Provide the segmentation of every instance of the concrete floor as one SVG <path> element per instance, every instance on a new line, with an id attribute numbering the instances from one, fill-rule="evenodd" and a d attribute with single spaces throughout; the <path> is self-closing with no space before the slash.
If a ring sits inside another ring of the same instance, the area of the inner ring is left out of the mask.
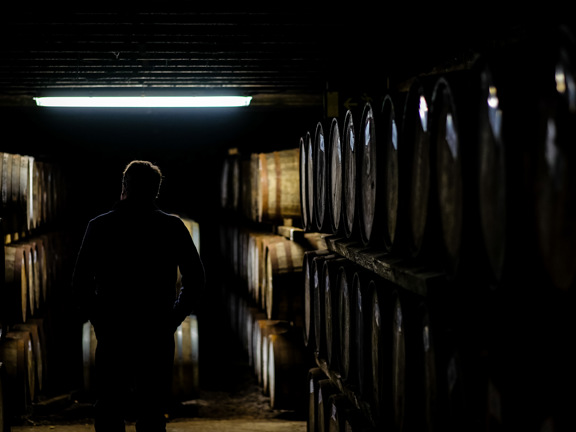
<path id="1" fill-rule="evenodd" d="M 270 398 L 264 395 L 246 355 L 242 350 L 220 312 L 210 310 L 205 312 L 200 341 L 200 388 L 198 394 L 190 400 L 182 402 L 172 411 L 167 428 L 167 432 L 201 431 L 206 432 L 289 432 L 306 432 L 306 413 L 292 411 L 272 410 L 270 406 Z M 31 415 L 12 425 L 12 432 L 85 432 L 94 430 L 92 414 L 94 400 L 89 396 L 76 392 L 63 391 L 51 396 L 48 400 L 35 406 Z M 127 424 L 126 432 L 135 432 L 134 424 Z M 302 376 L 303 382 L 306 386 L 306 376 Z M 62 368 L 61 374 L 67 374 L 66 370 Z"/>
<path id="2" fill-rule="evenodd" d="M 199 431 L 204 432 L 269 432 L 306 432 L 305 413 L 293 411 L 271 410 L 269 403 L 269 398 L 263 394 L 255 378 L 244 364 L 238 363 L 229 373 L 236 379 L 223 381 L 225 385 L 216 385 L 210 388 L 201 389 L 197 398 L 181 403 L 174 411 L 167 424 L 167 432 Z M 20 423 L 12 426 L 12 432 L 85 432 L 94 430 L 92 417 L 93 399 L 75 400 L 75 395 L 63 395 L 45 403 Z M 135 432 L 134 423 L 127 423 L 126 432 Z"/>
<path id="3" fill-rule="evenodd" d="M 306 431 L 306 422 L 300 421 L 269 419 L 231 419 L 227 420 L 209 419 L 190 419 L 186 420 L 179 420 L 168 424 L 167 428 L 167 432 L 273 432 L 302 432 Z M 16 426 L 12 428 L 12 432 L 93 432 L 93 426 L 90 424 L 75 424 L 71 425 L 61 424 L 53 425 L 23 426 Z M 126 426 L 126 432 L 135 432 L 134 425 L 131 424 Z"/>
<path id="4" fill-rule="evenodd" d="M 234 350 L 229 348 L 221 348 L 222 352 L 218 352 L 215 346 L 205 352 L 211 353 L 201 372 L 202 384 L 198 394 L 195 398 L 180 403 L 172 412 L 167 427 L 167 432 L 201 431 L 206 432 L 285 432 L 306 432 L 306 413 L 294 411 L 271 410 L 269 397 L 262 393 L 262 389 L 246 359 Z M 31 415 L 12 425 L 12 432 L 85 432 L 94 430 L 92 414 L 94 400 L 91 397 L 78 393 L 62 394 L 36 405 Z M 126 432 L 135 432 L 134 424 L 127 424 Z"/>
<path id="5" fill-rule="evenodd" d="M 306 423 L 303 412 L 272 410 L 269 405 L 269 398 L 263 395 L 255 380 L 248 375 L 244 375 L 243 385 L 232 389 L 220 389 L 202 390 L 196 399 L 184 402 L 169 420 L 167 427 L 167 432 L 199 431 L 204 432 L 266 432 L 306 432 Z M 72 432 L 93 432 L 92 401 L 79 401 L 60 397 L 58 403 L 49 404 L 28 417 L 20 423 L 12 426 L 12 432 L 47 432 L 51 431 Z M 134 423 L 127 423 L 126 432 L 135 432 Z"/>

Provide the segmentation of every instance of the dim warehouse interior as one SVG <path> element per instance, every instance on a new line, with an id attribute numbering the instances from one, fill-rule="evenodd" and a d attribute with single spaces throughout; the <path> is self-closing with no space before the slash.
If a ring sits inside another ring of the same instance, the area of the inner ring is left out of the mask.
<path id="1" fill-rule="evenodd" d="M 133 159 L 149 160 L 159 165 L 164 177 L 157 206 L 186 220 L 207 271 L 207 296 L 177 332 L 172 406 L 167 430 L 215 430 L 201 421 L 240 420 L 228 430 L 390 431 L 574 431 L 576 234 L 576 100 L 574 24 L 515 17 L 504 21 L 480 12 L 473 23 L 463 16 L 448 20 L 432 14 L 425 20 L 385 17 L 358 7 L 315 10 L 163 12 L 5 12 L 0 18 L 0 162 L 5 265 L 0 287 L 0 431 L 83 426 L 91 421 L 93 397 L 93 349 L 89 324 L 76 320 L 70 284 L 75 260 L 88 220 L 111 209 L 120 196 L 122 170 Z M 34 98 L 49 96 L 251 96 L 249 106 L 217 108 L 56 108 L 37 106 Z"/>

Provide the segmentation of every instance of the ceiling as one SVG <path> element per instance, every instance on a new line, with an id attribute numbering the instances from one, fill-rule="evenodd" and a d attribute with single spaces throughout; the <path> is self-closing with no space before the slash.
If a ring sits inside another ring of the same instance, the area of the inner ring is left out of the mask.
<path id="1" fill-rule="evenodd" d="M 31 102 L 31 97 L 56 92 L 105 92 L 118 91 L 144 93 L 187 91 L 191 93 L 207 92 L 253 95 L 253 104 L 319 105 L 326 90 L 348 87 L 387 86 L 391 80 L 400 80 L 429 69 L 447 60 L 454 61 L 485 45 L 509 36 L 516 24 L 482 26 L 456 21 L 441 25 L 410 20 L 391 20 L 365 10 L 355 13 L 351 7 L 316 11 L 300 9 L 278 12 L 69 12 L 39 11 L 23 14 L 4 12 L 0 20 L 0 104 Z"/>

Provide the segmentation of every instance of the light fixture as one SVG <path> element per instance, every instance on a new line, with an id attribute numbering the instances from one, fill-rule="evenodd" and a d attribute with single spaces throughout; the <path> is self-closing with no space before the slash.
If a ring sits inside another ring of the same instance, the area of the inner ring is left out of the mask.
<path id="1" fill-rule="evenodd" d="M 75 96 L 69 97 L 38 97 L 34 98 L 38 106 L 49 107 L 120 107 L 124 108 L 135 107 L 239 107 L 250 105 L 252 96 L 145 96 L 117 96 L 112 97 L 98 96 L 91 97 Z"/>

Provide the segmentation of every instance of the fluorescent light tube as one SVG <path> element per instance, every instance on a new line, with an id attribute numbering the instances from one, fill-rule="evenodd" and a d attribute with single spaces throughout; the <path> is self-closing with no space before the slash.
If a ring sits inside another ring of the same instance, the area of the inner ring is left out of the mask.
<path id="1" fill-rule="evenodd" d="M 236 96 L 173 96 L 169 97 L 151 96 L 121 97 L 84 97 L 76 96 L 74 97 L 42 97 L 34 98 L 38 106 L 49 107 L 236 107 L 247 106 L 250 104 L 252 97 Z"/>

